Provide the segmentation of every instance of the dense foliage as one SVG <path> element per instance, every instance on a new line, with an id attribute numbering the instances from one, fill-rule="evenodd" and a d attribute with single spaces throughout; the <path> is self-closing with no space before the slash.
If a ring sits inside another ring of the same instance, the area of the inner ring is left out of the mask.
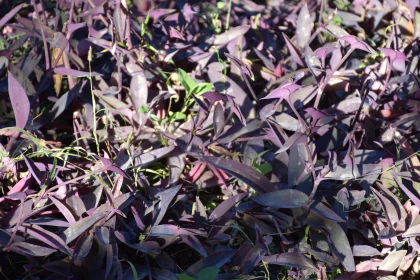
<path id="1" fill-rule="evenodd" d="M 419 129 L 420 91 L 419 67 L 420 7 L 417 0 L 252 1 L 248 0 L 202 1 L 91 0 L 27 1 L 0 0 L 0 218 L 0 274 L 7 279 L 258 279 L 419 279 L 420 193 Z"/>

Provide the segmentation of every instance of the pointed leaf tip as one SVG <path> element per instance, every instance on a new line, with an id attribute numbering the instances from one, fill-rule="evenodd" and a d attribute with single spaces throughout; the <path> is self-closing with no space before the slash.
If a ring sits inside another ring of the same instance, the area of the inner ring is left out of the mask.
<path id="1" fill-rule="evenodd" d="M 9 70 L 8 73 L 8 78 L 9 94 L 16 120 L 16 126 L 23 129 L 27 122 L 29 116 L 30 106 L 29 100 L 26 92 L 22 85 L 19 82 L 12 74 Z"/>

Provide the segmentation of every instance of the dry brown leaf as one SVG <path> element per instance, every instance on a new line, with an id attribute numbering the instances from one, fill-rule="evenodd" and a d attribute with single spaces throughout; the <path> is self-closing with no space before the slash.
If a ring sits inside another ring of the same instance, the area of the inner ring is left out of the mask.
<path id="1" fill-rule="evenodd" d="M 54 74 L 53 76 L 54 84 L 54 88 L 57 97 L 59 96 L 62 83 L 63 76 L 58 74 Z M 60 48 L 53 48 L 52 51 L 52 61 L 55 61 L 59 55 L 61 51 Z M 63 64 L 63 61 L 62 56 L 61 56 L 57 64 L 57 66 L 58 66 Z"/>

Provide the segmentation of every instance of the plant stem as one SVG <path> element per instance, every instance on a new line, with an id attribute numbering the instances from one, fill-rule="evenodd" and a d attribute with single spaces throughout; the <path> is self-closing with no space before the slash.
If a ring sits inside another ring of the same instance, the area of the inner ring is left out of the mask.
<path id="1" fill-rule="evenodd" d="M 230 17 L 232 4 L 232 0 L 229 0 L 229 3 L 227 16 L 225 28 L 226 30 L 226 32 L 229 28 Z"/>

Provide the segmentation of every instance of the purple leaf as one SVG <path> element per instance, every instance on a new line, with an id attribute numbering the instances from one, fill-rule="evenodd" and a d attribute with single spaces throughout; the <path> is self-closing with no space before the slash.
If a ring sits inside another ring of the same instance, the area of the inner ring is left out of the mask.
<path id="1" fill-rule="evenodd" d="M 124 177 L 125 178 L 129 179 L 129 176 L 123 171 L 118 167 L 112 164 L 112 163 L 110 160 L 103 157 L 99 157 L 103 164 L 103 167 L 100 169 L 103 169 L 105 171 L 111 171 L 116 173 Z"/>
<path id="2" fill-rule="evenodd" d="M 108 228 L 103 226 L 101 227 L 95 227 L 95 235 L 100 243 L 105 247 L 110 243 L 110 232 Z"/>
<path id="3" fill-rule="evenodd" d="M 158 22 L 158 21 L 161 17 L 169 15 L 174 13 L 177 11 L 174 9 L 154 9 L 156 10 L 151 10 L 149 13 L 150 17 L 152 17 L 154 23 Z"/>
<path id="4" fill-rule="evenodd" d="M 141 67 L 135 64 L 128 63 L 126 66 L 129 73 L 132 77 L 131 79 L 130 86 L 131 99 L 137 114 L 141 117 L 141 112 L 139 111 L 142 107 L 147 105 L 148 93 L 148 83 L 146 78 Z"/>
<path id="5" fill-rule="evenodd" d="M 343 43 L 343 41 L 349 44 L 352 49 L 359 49 L 364 51 L 369 52 L 373 54 L 377 54 L 376 53 L 370 46 L 365 43 L 361 41 L 356 37 L 351 35 L 346 35 L 348 36 L 342 36 L 339 40 L 339 42 Z"/>
<path id="6" fill-rule="evenodd" d="M 227 100 L 226 95 L 217 93 L 215 92 L 207 92 L 202 95 L 202 96 L 208 100 L 209 100 L 211 105 L 212 105 L 218 101 L 222 101 Z"/>
<path id="7" fill-rule="evenodd" d="M 283 33 L 282 32 L 283 37 L 286 42 L 287 47 L 290 53 L 290 54 L 295 62 L 300 66 L 304 67 L 304 64 L 298 53 L 298 51 L 296 48 L 287 36 Z"/>
<path id="8" fill-rule="evenodd" d="M 57 227 L 64 227 L 66 228 L 70 226 L 71 225 L 67 222 L 63 220 L 49 217 L 42 217 L 38 218 L 32 219 L 25 221 L 29 224 L 36 225 L 43 225 Z"/>
<path id="9" fill-rule="evenodd" d="M 346 234 L 338 223 L 320 218 L 310 213 L 308 216 L 308 222 L 311 226 L 318 227 L 324 229 L 325 233 L 327 234 L 328 240 L 330 244 L 330 248 L 333 253 L 340 261 L 343 265 L 346 270 L 350 272 L 355 270 L 355 263 L 352 251 L 350 245 L 349 241 Z"/>
<path id="10" fill-rule="evenodd" d="M 289 189 L 298 184 L 299 184 L 303 173 L 304 175 L 306 170 L 305 162 L 309 162 L 310 155 L 308 155 L 305 144 L 303 143 L 297 143 L 296 145 L 292 145 L 290 149 L 289 155 L 288 170 L 288 183 Z"/>
<path id="11" fill-rule="evenodd" d="M 222 134 L 221 137 L 216 141 L 220 144 L 227 144 L 233 142 L 238 138 L 247 134 L 255 133 L 256 132 L 261 130 L 262 122 L 263 121 L 256 119 L 258 118 L 254 118 L 249 121 L 246 125 L 247 126 L 243 126 L 243 124 L 239 124 L 239 123 L 234 125 Z"/>
<path id="12" fill-rule="evenodd" d="M 351 204 L 349 200 L 350 200 L 350 194 L 347 188 L 343 187 L 338 191 L 334 205 L 333 209 L 334 209 L 336 214 L 340 216 L 343 220 L 347 221 L 350 207 Z M 346 224 L 341 224 L 341 225 L 345 231 L 347 227 Z M 363 194 L 361 199 L 365 199 Z"/>
<path id="13" fill-rule="evenodd" d="M 88 81 L 81 81 L 76 84 L 77 85 L 61 96 L 54 104 L 48 116 L 49 121 L 51 121 L 55 119 L 63 113 L 66 108 L 70 105 L 73 100 L 77 95 L 81 94 L 83 89 L 87 82 Z"/>
<path id="14" fill-rule="evenodd" d="M 208 70 L 207 73 L 210 81 L 214 86 L 217 92 L 226 94 L 232 97 L 239 108 L 239 109 L 231 105 L 232 110 L 240 110 L 241 115 L 243 114 L 245 120 L 252 115 L 253 115 L 255 110 L 251 100 L 245 91 L 236 83 L 230 78 L 218 71 L 212 70 Z M 238 116 L 243 124 L 245 122 Z"/>
<path id="15" fill-rule="evenodd" d="M 68 244 L 74 240 L 97 222 L 109 214 L 106 212 L 100 212 L 102 213 L 96 213 L 89 216 L 78 221 L 63 232 L 61 236 L 67 245 Z"/>
<path id="16" fill-rule="evenodd" d="M 185 41 L 185 39 L 181 32 L 174 28 L 175 27 L 169 26 L 169 36 L 170 38 L 179 39 Z"/>
<path id="17" fill-rule="evenodd" d="M 341 166 L 337 166 L 337 169 L 333 172 L 331 171 L 326 174 L 324 178 L 326 179 L 343 180 L 343 181 L 348 180 L 354 179 L 363 176 L 365 176 L 371 172 L 378 165 L 372 164 L 359 164 L 354 166 L 350 165 Z"/>
<path id="18" fill-rule="evenodd" d="M 164 224 L 166 225 L 162 225 L 152 226 L 149 233 L 147 233 L 151 236 L 170 236 L 189 235 L 194 235 L 207 236 L 207 233 L 191 229 L 184 229 L 174 225 Z"/>
<path id="19" fill-rule="evenodd" d="M 243 125 L 246 126 L 246 119 L 243 115 L 240 108 L 239 107 L 235 101 L 231 96 L 227 95 L 226 95 L 228 102 L 230 106 L 231 111 L 235 114 Z"/>
<path id="20" fill-rule="evenodd" d="M 75 277 L 71 269 L 73 265 L 71 262 L 59 261 L 52 261 L 42 265 L 42 267 L 52 272 L 65 277 L 64 279 L 69 278 L 71 278 Z"/>
<path id="21" fill-rule="evenodd" d="M 266 97 L 262 98 L 263 99 L 271 99 L 275 98 L 282 99 L 287 98 L 291 95 L 290 94 L 294 92 L 300 88 L 300 86 L 295 84 L 289 84 L 287 85 L 278 87 L 268 94 Z"/>
<path id="22" fill-rule="evenodd" d="M 66 205 L 67 205 L 74 215 L 75 215 L 76 219 L 80 219 L 86 211 L 86 208 L 84 203 L 82 199 L 78 196 L 71 192 L 72 195 L 68 195 L 64 201 Z"/>
<path id="23" fill-rule="evenodd" d="M 420 236 L 420 224 L 415 224 L 417 225 L 412 226 L 405 231 L 402 235 L 402 237 L 413 237 Z"/>
<path id="24" fill-rule="evenodd" d="M 213 121 L 215 137 L 216 138 L 223 132 L 225 124 L 225 121 L 224 110 L 221 104 L 219 103 L 218 102 L 215 106 L 214 110 Z"/>
<path id="25" fill-rule="evenodd" d="M 86 22 L 80 22 L 82 23 L 70 24 L 67 26 L 68 30 L 68 32 L 67 36 L 70 38 L 73 32 L 77 30 L 86 26 Z"/>
<path id="26" fill-rule="evenodd" d="M 118 1 L 114 10 L 113 18 L 116 31 L 119 41 L 126 41 L 127 38 L 126 33 L 127 27 L 128 29 L 127 22 L 127 16 L 125 12 L 126 11 L 121 8 L 121 2 Z"/>
<path id="27" fill-rule="evenodd" d="M 356 42 L 351 45 L 351 48 L 356 49 L 357 49 L 372 53 L 372 54 L 376 54 L 376 53 L 370 46 L 363 42 L 359 41 L 360 42 Z"/>
<path id="28" fill-rule="evenodd" d="M 175 272 L 177 271 L 177 267 L 175 262 L 168 253 L 164 252 L 161 253 L 161 254 L 156 257 L 156 261 L 159 265 L 162 268 L 171 271 Z"/>
<path id="29" fill-rule="evenodd" d="M 219 35 L 217 35 L 213 43 L 215 45 L 222 45 L 226 44 L 230 41 L 237 38 L 238 37 L 247 33 L 250 28 L 250 26 L 248 25 L 242 25 L 237 27 L 231 28 L 227 31 Z"/>
<path id="30" fill-rule="evenodd" d="M 36 225 L 23 223 L 25 224 L 19 227 L 19 230 L 30 235 L 39 240 L 52 247 L 53 248 L 61 251 L 69 256 L 73 255 L 72 251 L 62 239 L 58 236 L 52 232 L 48 231 L 41 227 Z"/>
<path id="31" fill-rule="evenodd" d="M 262 174 L 253 168 L 239 162 L 233 160 L 216 157 L 210 156 L 203 156 L 204 160 L 218 168 L 234 176 L 243 181 L 249 185 L 259 193 L 266 193 L 271 191 L 274 189 L 270 181 Z"/>
<path id="32" fill-rule="evenodd" d="M 337 38 L 341 38 L 345 36 L 349 36 L 350 34 L 342 28 L 332 23 L 330 23 L 325 27 L 325 31 L 326 30 L 331 33 L 331 34 Z"/>
<path id="33" fill-rule="evenodd" d="M 163 218 L 171 202 L 174 198 L 181 188 L 181 184 L 176 186 L 170 187 L 170 188 L 166 190 L 159 193 L 158 196 L 160 196 L 160 205 L 158 213 L 154 220 L 153 225 L 155 226 L 159 224 Z"/>
<path id="34" fill-rule="evenodd" d="M 337 222 L 346 222 L 342 218 L 329 208 L 322 203 L 320 202 L 314 203 L 316 204 L 311 205 L 311 212 L 312 210 L 315 214 L 320 216 L 326 219 Z"/>
<path id="35" fill-rule="evenodd" d="M 143 279 L 150 274 L 149 269 L 146 265 L 142 265 L 134 264 L 133 265 L 126 269 L 123 275 L 123 278 L 121 279 L 128 280 L 134 280 Z M 133 272 L 137 273 L 137 279 L 133 274 Z"/>
<path id="36" fill-rule="evenodd" d="M 353 255 L 357 257 L 370 257 L 380 255 L 382 254 L 375 248 L 367 245 L 356 245 L 352 247 Z"/>
<path id="37" fill-rule="evenodd" d="M 401 60 L 408 61 L 408 60 L 404 53 L 401 52 L 401 51 L 389 49 L 390 48 L 377 48 L 392 60 L 390 61 L 393 62 L 396 60 Z"/>
<path id="38" fill-rule="evenodd" d="M 322 65 L 321 63 L 322 68 L 325 68 L 326 64 L 325 62 L 327 55 L 334 51 L 335 51 L 336 48 L 332 47 L 320 47 L 322 48 L 318 48 L 314 53 L 314 55 L 320 58 L 322 58 L 321 59 Z M 311 70 L 314 71 L 314 69 Z M 332 61 L 332 58 L 331 59 Z"/>
<path id="39" fill-rule="evenodd" d="M 127 192 L 115 198 L 114 202 L 113 203 L 114 208 L 118 209 L 119 210 L 123 210 L 131 204 L 136 198 L 140 196 L 141 195 L 137 192 Z"/>
<path id="40" fill-rule="evenodd" d="M 225 251 L 219 252 L 202 259 L 189 267 L 188 269 L 184 271 L 185 274 L 190 275 L 194 277 L 201 271 L 205 268 L 210 267 L 215 267 L 219 268 L 221 267 L 226 263 L 235 255 L 237 251 L 235 250 L 229 250 Z"/>
<path id="41" fill-rule="evenodd" d="M 15 79 L 10 71 L 8 71 L 8 86 L 9 94 L 16 120 L 16 127 L 23 129 L 27 122 L 29 116 L 30 106 L 29 100 L 25 91 L 21 84 Z"/>
<path id="42" fill-rule="evenodd" d="M 183 238 L 182 237 L 182 242 L 183 242 L 193 249 L 197 251 L 201 256 L 206 257 L 207 257 L 207 253 L 200 241 L 193 235 L 189 235 Z"/>
<path id="43" fill-rule="evenodd" d="M 46 178 L 45 177 L 45 172 L 40 171 L 33 161 L 29 158 L 27 158 L 23 153 L 22 155 L 30 173 L 35 179 L 39 185 L 40 187 L 43 184 Z"/>
<path id="44" fill-rule="evenodd" d="M 175 148 L 175 146 L 170 146 L 166 147 L 150 151 L 139 156 L 138 157 L 138 161 L 141 163 L 137 165 L 133 168 L 143 167 L 143 168 L 152 163 L 158 160 L 172 152 Z"/>
<path id="45" fill-rule="evenodd" d="M 21 192 L 20 193 L 16 193 L 5 197 L 5 198 L 15 200 L 20 200 L 21 203 L 10 210 L 4 215 L 0 221 L 1 227 L 5 229 L 11 228 L 15 225 L 18 224 L 21 218 L 22 217 L 32 212 L 32 209 L 33 203 L 32 199 L 25 201 L 26 195 L 25 193 Z"/>
<path id="46" fill-rule="evenodd" d="M 32 256 L 43 257 L 51 255 L 51 254 L 56 252 L 56 250 L 54 249 L 49 248 L 29 243 L 23 242 L 15 242 L 11 245 L 3 250 L 15 252 L 20 254 Z"/>
<path id="47" fill-rule="evenodd" d="M 317 83 L 316 85 L 311 85 L 299 88 L 290 95 L 290 98 L 291 102 L 296 109 L 302 108 L 303 107 L 311 101 L 316 94 L 318 87 Z"/>
<path id="48" fill-rule="evenodd" d="M 407 253 L 407 251 L 405 250 L 402 250 L 398 251 L 394 251 L 389 254 L 380 265 L 378 269 L 378 271 L 382 271 L 386 272 L 391 273 L 397 269 L 400 265 Z"/>
<path id="49" fill-rule="evenodd" d="M 83 77 L 98 76 L 101 74 L 94 72 L 86 72 L 72 69 L 61 67 L 57 67 L 59 68 L 55 68 L 54 71 L 55 74 L 71 76 L 72 77 Z"/>
<path id="50" fill-rule="evenodd" d="M 25 5 L 25 3 L 21 3 L 11 10 L 5 15 L 0 19 L 0 31 L 4 25 L 11 19 L 15 16 L 15 14 L 19 12 L 21 8 Z"/>
<path id="51" fill-rule="evenodd" d="M 252 197 L 252 200 L 264 206 L 270 207 L 281 208 L 295 208 L 304 206 L 308 201 L 308 196 L 304 193 L 300 191 L 293 189 L 288 189 L 284 190 L 281 190 L 263 194 L 263 195 Z"/>
<path id="52" fill-rule="evenodd" d="M 141 230 L 143 230 L 147 227 L 146 226 L 141 219 L 138 212 L 137 211 L 132 205 L 131 207 L 131 212 L 133 213 L 134 219 L 136 222 L 137 227 Z"/>
<path id="53" fill-rule="evenodd" d="M 240 69 L 241 73 L 246 75 L 252 79 L 250 80 L 254 80 L 254 75 L 250 66 L 246 63 L 245 63 L 233 55 L 232 55 L 228 53 L 224 53 L 226 57 L 228 57 L 234 65 Z"/>
<path id="54" fill-rule="evenodd" d="M 324 60 L 320 59 L 317 55 L 314 54 L 311 48 L 307 45 L 305 48 L 304 55 L 305 61 L 314 78 L 319 79 L 319 77 L 322 73 L 324 65 Z"/>
<path id="55" fill-rule="evenodd" d="M 280 153 L 287 151 L 291 146 L 296 144 L 305 142 L 308 136 L 299 131 L 296 131 L 293 135 L 289 137 L 283 145 L 283 147 L 276 152 L 277 154 Z"/>
<path id="56" fill-rule="evenodd" d="M 218 219 L 227 213 L 233 206 L 244 198 L 249 194 L 247 193 L 242 193 L 237 195 L 236 195 L 229 198 L 230 199 L 225 200 L 216 207 L 211 214 L 209 218 L 210 222 L 214 222 L 217 218 Z"/>
<path id="57" fill-rule="evenodd" d="M 159 244 L 155 241 L 145 241 L 134 244 L 130 243 L 125 235 L 117 231 L 114 233 L 118 240 L 130 247 L 135 249 L 141 252 L 151 254 L 160 254 L 161 250 Z"/>
<path id="58" fill-rule="evenodd" d="M 373 188 L 371 186 L 371 190 L 374 194 L 378 200 L 387 219 L 388 225 L 388 226 L 393 228 L 395 229 L 398 223 L 402 218 L 401 215 L 403 214 L 398 212 L 396 208 L 390 200 L 389 200 L 379 192 Z"/>
<path id="59" fill-rule="evenodd" d="M 10 240 L 11 236 L 11 234 L 6 231 L 2 229 L 0 229 L 0 243 L 3 244 L 8 244 Z"/>
<path id="60" fill-rule="evenodd" d="M 296 29 L 296 38 L 298 46 L 302 49 L 303 49 L 311 37 L 312 23 L 313 25 L 308 8 L 306 2 L 302 7 L 300 11 L 297 23 Z"/>
<path id="61" fill-rule="evenodd" d="M 337 48 L 331 47 L 322 47 L 315 50 L 314 55 L 319 57 L 323 60 L 325 60 L 326 56 L 335 50 Z"/>
<path id="62" fill-rule="evenodd" d="M 416 206 L 420 208 L 420 199 L 407 188 L 400 180 L 396 174 L 395 170 L 393 169 L 391 169 L 391 172 L 393 177 L 395 181 L 398 185 L 411 200 Z"/>
<path id="63" fill-rule="evenodd" d="M 264 257 L 264 261 L 270 264 L 273 264 L 285 266 L 290 266 L 299 268 L 303 269 L 307 269 L 318 270 L 317 268 L 308 257 L 301 253 L 295 252 L 287 252 L 289 253 L 285 253 Z"/>
<path id="64" fill-rule="evenodd" d="M 169 175 L 169 185 L 172 186 L 178 184 L 181 175 L 186 165 L 186 156 L 185 152 L 181 149 L 177 147 L 171 154 L 168 161 Z"/>
<path id="65" fill-rule="evenodd" d="M 256 53 L 258 57 L 263 63 L 265 67 L 272 71 L 276 70 L 275 69 L 275 67 L 271 60 L 262 54 L 258 49 L 254 48 L 254 52 Z"/>
<path id="66" fill-rule="evenodd" d="M 93 240 L 93 235 L 94 234 L 85 232 L 86 233 L 79 237 L 75 245 L 73 258 L 71 259 L 75 262 L 79 261 L 79 262 L 84 260 L 85 258 L 89 253 L 92 247 L 94 239 Z"/>
<path id="67" fill-rule="evenodd" d="M 98 6 L 91 8 L 88 9 L 88 10 L 81 13 L 76 16 L 76 18 L 79 18 L 91 16 L 95 16 L 106 13 L 104 11 L 104 6 L 102 5 L 98 5 Z"/>
<path id="68" fill-rule="evenodd" d="M 178 280 L 178 278 L 174 272 L 168 270 L 156 268 L 153 267 L 152 270 L 153 279 L 160 280 Z"/>
<path id="69" fill-rule="evenodd" d="M 352 44 L 359 41 L 358 38 L 352 35 L 348 35 L 346 36 L 342 36 L 339 40 L 339 42 L 343 42 L 343 41 L 349 44 L 349 45 L 353 45 Z"/>
<path id="70" fill-rule="evenodd" d="M 60 212 L 66 219 L 69 223 L 71 225 L 75 224 L 76 222 L 76 220 L 70 210 L 59 200 L 52 196 L 49 196 L 49 199 L 53 202 Z"/>
<path id="71" fill-rule="evenodd" d="M 339 65 L 342 58 L 341 48 L 336 48 L 333 52 L 333 53 L 330 60 L 330 65 L 332 69 L 335 69 L 340 66 L 341 65 Z"/>

